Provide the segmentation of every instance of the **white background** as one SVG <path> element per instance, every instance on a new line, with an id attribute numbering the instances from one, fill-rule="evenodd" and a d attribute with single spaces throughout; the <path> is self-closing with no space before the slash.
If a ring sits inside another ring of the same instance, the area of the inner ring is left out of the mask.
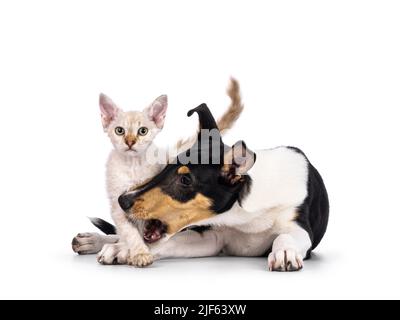
<path id="1" fill-rule="evenodd" d="M 262 299 L 285 298 L 400 298 L 399 209 L 399 175 L 400 41 L 400 3 L 395 1 L 142 1 L 1 1 L 0 6 L 0 134 L 1 143 L 0 174 L 0 249 L 0 298 L 129 298 L 133 299 L 166 298 L 253 298 Z M 105 92 L 124 109 L 142 109 L 160 94 L 168 93 L 170 103 L 165 129 L 159 136 L 158 145 L 172 144 L 178 137 L 191 135 L 196 127 L 196 117 L 186 118 L 187 110 L 204 102 L 219 116 L 230 102 L 224 91 L 232 74 L 241 82 L 246 110 L 226 140 L 229 144 L 243 138 L 252 149 L 289 145 L 297 146 L 304 150 L 325 179 L 331 202 L 331 221 L 326 236 L 316 251 L 316 257 L 305 264 L 305 269 L 298 273 L 271 273 L 266 270 L 266 259 L 216 258 L 161 261 L 146 269 L 98 265 L 94 256 L 80 257 L 73 255 L 70 246 L 71 238 L 78 232 L 95 230 L 85 216 L 99 216 L 109 220 L 108 203 L 105 192 L 104 165 L 111 146 L 101 127 L 98 105 L 98 93 Z"/>

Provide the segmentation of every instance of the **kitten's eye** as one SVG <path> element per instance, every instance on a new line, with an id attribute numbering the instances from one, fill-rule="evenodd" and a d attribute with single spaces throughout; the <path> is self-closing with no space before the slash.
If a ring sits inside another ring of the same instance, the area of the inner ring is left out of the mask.
<path id="1" fill-rule="evenodd" d="M 125 133 L 125 129 L 121 127 L 116 127 L 115 129 L 115 133 L 120 136 L 124 135 Z"/>
<path id="2" fill-rule="evenodd" d="M 145 136 L 148 132 L 148 128 L 144 127 L 142 127 L 138 129 L 138 134 L 141 136 Z"/>
<path id="3" fill-rule="evenodd" d="M 192 180 L 190 176 L 188 175 L 182 175 L 180 178 L 181 185 L 182 184 L 186 186 L 190 186 L 192 184 Z"/>

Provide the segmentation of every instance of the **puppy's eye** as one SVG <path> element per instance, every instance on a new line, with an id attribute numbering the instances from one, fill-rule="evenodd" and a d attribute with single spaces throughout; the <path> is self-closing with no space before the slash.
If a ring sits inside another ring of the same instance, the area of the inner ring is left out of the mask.
<path id="1" fill-rule="evenodd" d="M 182 175 L 180 178 L 180 183 L 186 186 L 190 186 L 192 184 L 192 180 L 190 176 L 188 175 Z"/>
<path id="2" fill-rule="evenodd" d="M 145 136 L 148 132 L 148 128 L 144 127 L 142 127 L 138 129 L 138 134 L 141 136 Z"/>
<path id="3" fill-rule="evenodd" d="M 115 133 L 120 136 L 124 135 L 125 133 L 125 129 L 121 127 L 116 127 L 115 129 Z"/>

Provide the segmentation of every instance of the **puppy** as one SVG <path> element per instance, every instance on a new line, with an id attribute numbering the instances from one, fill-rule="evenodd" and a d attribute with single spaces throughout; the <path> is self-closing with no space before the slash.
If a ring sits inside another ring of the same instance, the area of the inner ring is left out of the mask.
<path id="1" fill-rule="evenodd" d="M 175 257 L 200 257 L 224 254 L 238 256 L 255 256 L 268 255 L 268 266 L 270 271 L 297 271 L 303 267 L 303 260 L 310 257 L 311 251 L 317 247 L 326 231 L 329 213 L 329 204 L 327 192 L 320 175 L 301 150 L 291 147 L 283 147 L 253 152 L 241 140 L 230 148 L 224 144 L 213 116 L 206 105 L 203 104 L 187 113 L 190 117 L 196 111 L 199 116 L 201 132 L 195 145 L 181 154 L 161 172 L 145 185 L 124 194 L 119 198 L 119 204 L 130 220 L 143 219 L 147 221 L 147 236 L 159 240 L 152 245 L 151 251 L 156 259 Z"/>

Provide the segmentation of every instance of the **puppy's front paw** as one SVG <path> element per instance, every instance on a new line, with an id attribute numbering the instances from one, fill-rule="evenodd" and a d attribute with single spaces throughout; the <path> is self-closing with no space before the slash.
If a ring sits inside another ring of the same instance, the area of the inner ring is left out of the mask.
<path id="1" fill-rule="evenodd" d="M 270 271 L 278 271 L 282 272 L 289 271 L 287 272 L 294 271 L 300 271 L 303 267 L 303 260 L 301 256 L 295 250 L 289 249 L 284 250 L 280 250 L 276 251 L 270 253 L 268 257 L 268 266 Z"/>
<path id="2" fill-rule="evenodd" d="M 100 235 L 96 233 L 80 233 L 75 237 L 73 238 L 72 243 L 72 250 L 80 255 L 94 254 L 98 253 L 101 249 L 103 245 L 102 239 L 101 235 Z"/>
<path id="3" fill-rule="evenodd" d="M 146 267 L 152 264 L 154 260 L 153 256 L 149 253 L 139 253 L 137 254 L 133 253 L 129 255 L 128 260 L 128 264 L 137 267 Z"/>

